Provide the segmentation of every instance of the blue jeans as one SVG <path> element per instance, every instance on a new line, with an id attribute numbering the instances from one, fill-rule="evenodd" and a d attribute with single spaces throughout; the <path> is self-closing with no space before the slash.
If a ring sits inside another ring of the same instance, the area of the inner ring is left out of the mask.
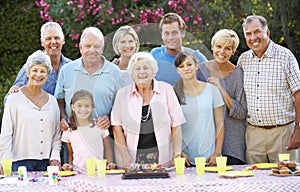
<path id="1" fill-rule="evenodd" d="M 38 160 L 30 159 L 25 159 L 27 160 L 23 160 L 17 161 L 12 163 L 12 171 L 17 171 L 19 166 L 26 166 L 28 172 L 29 171 L 47 171 L 47 166 L 49 166 L 49 159 Z"/>

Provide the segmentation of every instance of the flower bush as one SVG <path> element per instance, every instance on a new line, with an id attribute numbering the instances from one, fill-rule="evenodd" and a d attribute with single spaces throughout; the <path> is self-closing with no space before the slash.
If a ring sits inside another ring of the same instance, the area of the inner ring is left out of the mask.
<path id="1" fill-rule="evenodd" d="M 35 3 L 40 9 L 40 16 L 43 21 L 55 21 L 61 24 L 65 32 L 66 38 L 66 43 L 70 45 L 68 47 L 69 57 L 74 58 L 78 57 L 78 42 L 83 29 L 89 26 L 99 27 L 106 37 L 106 41 L 110 42 L 114 32 L 122 25 L 132 25 L 138 33 L 142 45 L 155 46 L 161 44 L 160 35 L 158 29 L 158 23 L 163 15 L 168 12 L 175 12 L 181 15 L 188 27 L 187 30 L 193 36 L 197 36 L 202 31 L 203 27 L 201 14 L 203 10 L 201 6 L 200 0 L 184 0 L 152 1 L 146 2 L 138 0 L 120 0 L 116 1 L 108 0 L 62 0 L 58 1 L 54 0 L 36 0 Z M 109 49 L 111 54 L 110 45 L 106 45 Z"/>

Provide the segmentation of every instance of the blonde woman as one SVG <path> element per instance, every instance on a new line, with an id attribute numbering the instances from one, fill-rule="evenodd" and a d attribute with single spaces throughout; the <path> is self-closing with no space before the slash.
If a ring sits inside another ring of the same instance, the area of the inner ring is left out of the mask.
<path id="1" fill-rule="evenodd" d="M 123 80 L 124 80 L 123 84 L 124 86 L 129 84 L 133 81 L 132 80 L 126 71 L 127 67 L 128 67 L 128 63 L 130 59 L 133 54 L 139 51 L 140 44 L 138 36 L 136 32 L 132 27 L 128 26 L 123 26 L 118 29 L 114 35 L 112 45 L 113 43 L 113 48 L 115 53 L 119 56 L 120 56 L 118 59 L 114 60 L 114 63 L 117 64 L 121 71 L 123 75 Z"/>
<path id="2" fill-rule="evenodd" d="M 246 99 L 243 86 L 243 72 L 241 68 L 236 66 L 229 60 L 236 51 L 239 44 L 239 39 L 236 33 L 233 30 L 223 29 L 215 33 L 212 39 L 211 43 L 214 59 L 200 65 L 200 70 L 204 76 L 203 78 L 209 82 L 217 86 L 222 96 L 226 106 L 224 122 L 225 126 L 225 133 L 222 154 L 228 157 L 227 161 L 229 165 L 236 164 L 245 164 L 246 161 L 245 156 L 245 149 L 246 151 L 245 140 L 246 114 L 247 114 Z"/>

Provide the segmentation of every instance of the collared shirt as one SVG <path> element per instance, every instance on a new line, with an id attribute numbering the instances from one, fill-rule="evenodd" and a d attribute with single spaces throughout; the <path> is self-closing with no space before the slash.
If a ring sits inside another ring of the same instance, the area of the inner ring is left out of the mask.
<path id="1" fill-rule="evenodd" d="M 108 61 L 102 56 L 102 58 L 104 61 L 103 67 L 97 71 L 93 74 L 89 74 L 85 69 L 82 64 L 82 58 L 73 61 L 63 66 L 59 74 L 58 80 L 54 96 L 58 99 L 65 99 L 66 107 L 66 112 L 68 116 L 70 113 L 70 102 L 73 95 L 76 91 L 83 89 L 90 92 L 93 96 L 96 110 L 94 115 L 97 117 L 102 116 L 106 116 L 110 114 L 113 104 L 116 92 L 122 87 L 123 81 L 122 75 L 120 69 L 114 64 Z"/>
<path id="2" fill-rule="evenodd" d="M 298 63 L 291 51 L 275 43 L 270 40 L 269 46 L 261 59 L 257 57 L 251 49 L 240 56 L 238 63 L 238 65 L 242 67 L 244 71 L 244 88 L 246 96 L 248 111 L 248 122 L 253 125 L 264 126 L 280 124 L 284 124 L 293 121 L 295 117 L 294 102 L 293 94 L 300 89 L 300 73 Z"/>
<path id="3" fill-rule="evenodd" d="M 163 81 L 168 83 L 173 86 L 174 86 L 177 80 L 180 79 L 180 75 L 177 72 L 174 63 L 176 56 L 171 55 L 167 53 L 167 47 L 163 45 L 164 46 L 154 48 L 150 52 L 158 63 L 158 71 L 155 78 L 159 81 Z M 197 50 L 189 49 L 191 48 L 184 47 L 184 51 L 187 51 L 193 54 L 196 58 L 198 63 L 201 63 L 207 61 L 206 57 L 201 53 Z M 202 80 L 198 78 L 198 72 L 197 74 L 197 79 Z"/>
<path id="4" fill-rule="evenodd" d="M 185 119 L 177 98 L 173 89 L 169 84 L 154 80 L 153 95 L 150 104 L 153 121 L 155 135 L 159 151 L 159 163 L 169 166 L 170 161 L 172 158 L 172 153 L 171 128 L 178 126 L 184 123 Z M 132 158 L 135 160 L 139 138 L 142 111 L 143 99 L 138 92 L 134 83 L 121 89 L 117 93 L 111 116 L 111 124 L 117 126 L 122 126 L 124 133 L 128 151 Z"/>
<path id="5" fill-rule="evenodd" d="M 54 95 L 54 93 L 58 77 L 58 76 L 56 73 L 55 69 L 52 69 L 48 76 L 48 77 L 45 83 L 42 87 L 43 90 L 52 95 Z M 20 87 L 28 83 L 26 82 L 28 81 L 25 67 L 25 63 L 20 70 L 13 85 L 14 86 L 18 86 Z M 60 62 L 58 71 L 60 71 L 62 66 L 69 62 L 73 61 L 61 55 L 61 62 Z M 4 98 L 4 103 L 5 105 L 8 96 L 7 94 Z"/>
<path id="6" fill-rule="evenodd" d="M 59 110 L 57 102 L 53 95 L 49 94 L 49 98 L 46 104 L 41 108 L 39 108 L 34 104 L 23 93 L 21 89 L 20 91 L 9 96 L 4 110 L 0 140 L 0 160 L 5 159 L 11 159 L 15 161 L 27 159 L 35 159 L 40 160 L 45 159 L 54 160 L 52 159 L 60 160 L 61 139 L 61 135 L 59 114 Z"/>

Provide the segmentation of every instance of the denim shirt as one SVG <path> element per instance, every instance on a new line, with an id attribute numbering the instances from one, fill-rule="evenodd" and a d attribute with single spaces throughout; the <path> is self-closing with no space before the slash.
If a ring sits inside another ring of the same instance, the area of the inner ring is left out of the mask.
<path id="1" fill-rule="evenodd" d="M 57 75 L 54 69 L 52 69 L 45 83 L 42 88 L 44 90 L 48 93 L 52 95 L 54 95 L 56 85 L 58 77 L 58 73 Z M 25 68 L 25 63 L 20 70 L 13 85 L 14 86 L 18 86 L 20 87 L 26 84 L 28 80 Z M 61 56 L 61 60 L 58 71 L 60 71 L 61 67 L 65 64 L 71 61 L 73 61 L 65 57 L 62 54 Z M 8 96 L 7 94 L 4 98 L 4 104 L 6 103 L 7 97 Z"/>

